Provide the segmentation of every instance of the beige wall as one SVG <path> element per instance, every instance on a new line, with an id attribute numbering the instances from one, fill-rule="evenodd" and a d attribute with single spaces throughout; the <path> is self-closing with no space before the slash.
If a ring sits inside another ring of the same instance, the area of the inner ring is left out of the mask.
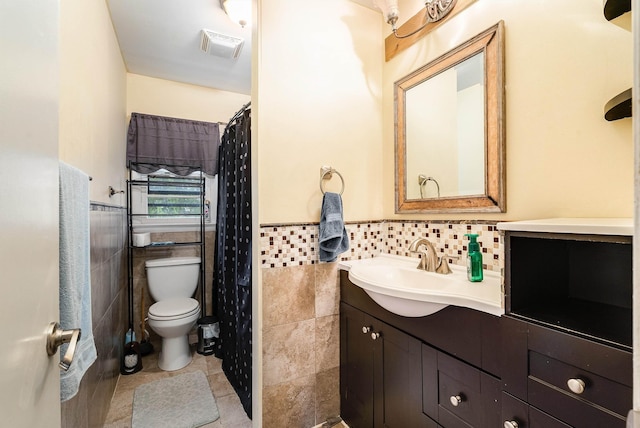
<path id="1" fill-rule="evenodd" d="M 297 3 L 275 0 L 260 12 L 259 49 L 256 68 L 258 88 L 254 131 L 259 157 L 259 223 L 318 222 L 322 195 L 318 185 L 320 165 L 331 165 L 345 176 L 344 208 L 346 221 L 389 218 L 476 219 L 510 220 L 554 216 L 600 217 L 631 216 L 633 204 L 633 155 L 630 118 L 610 123 L 603 119 L 603 104 L 632 84 L 631 34 L 603 19 L 601 0 L 575 0 L 514 3 L 507 0 L 484 0 L 475 2 L 468 9 L 386 64 L 383 59 L 383 38 L 389 31 L 380 14 L 348 1 Z M 507 214 L 394 215 L 394 141 L 393 82 L 501 20 L 505 20 L 506 96 Z M 422 0 L 406 0 L 399 2 L 405 20 L 422 6 Z M 326 186 L 335 191 L 336 178 Z"/>
<path id="2" fill-rule="evenodd" d="M 460 14 L 384 65 L 383 100 L 384 218 L 405 218 L 460 219 L 465 218 L 510 220 L 564 216 L 587 217 L 630 217 L 633 213 L 633 152 L 631 118 L 609 123 L 603 119 L 603 107 L 609 99 L 632 86 L 632 34 L 606 21 L 602 14 L 602 0 L 543 0 L 532 2 L 505 0 L 479 0 Z M 500 21 L 505 21 L 507 197 L 507 214 L 422 215 L 394 215 L 394 176 L 393 83 L 403 76 Z M 400 9 L 404 20 L 416 12 L 424 3 L 419 0 L 400 0 Z M 385 36 L 390 32 L 387 26 L 383 31 Z"/>
<path id="3" fill-rule="evenodd" d="M 381 218 L 383 212 L 381 163 L 382 147 L 382 94 L 380 85 L 382 77 L 383 49 L 380 14 L 347 0 L 314 1 L 270 0 L 259 12 L 258 43 L 253 44 L 259 51 L 253 68 L 257 76 L 256 114 L 252 134 L 256 140 L 259 166 L 259 223 L 318 222 L 322 198 L 319 183 L 321 165 L 330 165 L 344 176 L 345 188 L 343 196 L 345 217 L 348 221 Z M 340 182 L 337 176 L 326 184 L 326 190 L 340 191 Z"/>
<path id="4" fill-rule="evenodd" d="M 69 0 L 61 3 L 60 24 L 60 103 L 59 155 L 61 160 L 82 170 L 94 178 L 89 189 L 91 200 L 119 205 L 126 204 L 125 197 L 119 194 L 109 199 L 108 186 L 124 190 L 125 180 L 125 150 L 124 141 L 126 129 L 122 120 L 125 116 L 126 72 L 111 22 L 106 2 L 90 2 L 79 0 Z"/>
<path id="5" fill-rule="evenodd" d="M 250 96 L 241 94 L 186 84 L 129 73 L 127 77 L 127 116 L 134 112 L 212 122 L 226 122 L 245 104 L 251 100 Z"/>
<path id="6" fill-rule="evenodd" d="M 125 169 L 124 157 L 126 73 L 105 1 L 89 2 L 78 0 L 60 1 L 60 65 L 58 153 L 61 160 L 82 170 L 94 178 L 90 185 L 90 199 L 97 202 L 125 206 L 125 198 L 121 194 L 109 199 L 108 186 L 124 189 Z M 126 321 L 126 217 L 124 208 L 91 205 L 91 266 L 93 332 L 99 357 L 84 377 L 77 396 L 61 404 L 61 427 L 102 426 L 118 379 L 120 358 Z"/>

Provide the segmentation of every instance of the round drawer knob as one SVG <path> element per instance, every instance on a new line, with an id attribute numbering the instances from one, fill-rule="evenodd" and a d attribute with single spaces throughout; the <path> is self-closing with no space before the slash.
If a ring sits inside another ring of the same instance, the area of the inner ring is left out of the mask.
<path id="1" fill-rule="evenodd" d="M 371 335 L 372 340 L 376 340 L 380 337 L 380 333 L 376 332 L 372 332 Z"/>
<path id="2" fill-rule="evenodd" d="M 455 395 L 457 396 L 451 396 L 450 399 L 451 404 L 455 407 L 457 407 L 462 401 L 462 397 L 459 395 Z"/>
<path id="3" fill-rule="evenodd" d="M 572 378 L 567 381 L 567 385 L 572 392 L 576 394 L 581 394 L 584 392 L 585 388 L 585 383 L 582 379 L 576 378 Z"/>
<path id="4" fill-rule="evenodd" d="M 513 421 L 505 421 L 503 427 L 506 428 L 518 428 L 519 426 L 517 422 L 512 420 Z"/>
<path id="5" fill-rule="evenodd" d="M 370 332 L 371 330 L 371 328 L 366 326 L 363 326 L 362 329 L 363 334 L 366 334 Z"/>

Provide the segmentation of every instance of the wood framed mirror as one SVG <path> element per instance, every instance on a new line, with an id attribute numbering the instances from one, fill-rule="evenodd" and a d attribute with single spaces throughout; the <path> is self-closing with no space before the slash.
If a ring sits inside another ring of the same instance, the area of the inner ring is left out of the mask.
<path id="1" fill-rule="evenodd" d="M 396 212 L 506 212 L 504 97 L 504 25 L 501 21 L 495 25 L 396 82 L 394 86 L 395 110 Z"/>

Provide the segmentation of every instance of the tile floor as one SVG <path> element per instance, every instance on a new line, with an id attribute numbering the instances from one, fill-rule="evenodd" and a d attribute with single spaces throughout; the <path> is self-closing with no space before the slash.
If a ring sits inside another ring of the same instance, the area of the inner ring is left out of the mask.
<path id="1" fill-rule="evenodd" d="M 204 428 L 250 428 L 252 423 L 245 413 L 240 401 L 221 368 L 221 360 L 212 355 L 204 356 L 195 352 L 195 345 L 192 345 L 193 360 L 186 368 L 170 372 L 159 370 L 157 363 L 159 344 L 154 344 L 156 352 L 143 357 L 143 369 L 139 372 L 132 375 L 120 376 L 116 388 L 105 423 L 104 428 L 131 428 L 132 409 L 134 390 L 139 385 L 163 378 L 200 370 L 206 374 L 221 417 L 215 422 L 205 425 Z"/>

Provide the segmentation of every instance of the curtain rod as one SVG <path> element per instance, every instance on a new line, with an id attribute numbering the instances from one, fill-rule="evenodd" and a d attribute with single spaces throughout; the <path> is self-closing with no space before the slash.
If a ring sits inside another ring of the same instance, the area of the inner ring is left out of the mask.
<path id="1" fill-rule="evenodd" d="M 229 123 L 231 123 L 239 117 L 250 107 L 251 103 L 251 101 L 249 101 L 249 102 L 242 106 L 242 107 L 229 121 Z"/>

